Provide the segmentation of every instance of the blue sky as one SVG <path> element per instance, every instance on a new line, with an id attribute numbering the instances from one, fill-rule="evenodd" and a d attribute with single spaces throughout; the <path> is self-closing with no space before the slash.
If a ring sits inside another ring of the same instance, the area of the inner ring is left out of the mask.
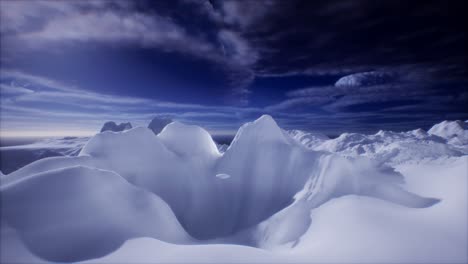
<path id="1" fill-rule="evenodd" d="M 282 127 L 321 131 L 328 134 L 337 134 L 347 131 L 371 133 L 379 129 L 400 130 L 424 128 L 445 119 L 467 119 L 466 38 L 463 20 L 465 1 L 219 1 L 197 0 L 158 1 L 16 1 L 0 1 L 1 58 L 0 73 L 0 136 L 88 135 L 97 132 L 105 121 L 130 122 L 135 125 L 146 125 L 152 117 L 160 115 L 204 127 L 214 134 L 233 134 L 241 124 L 266 113 L 272 115 Z"/>

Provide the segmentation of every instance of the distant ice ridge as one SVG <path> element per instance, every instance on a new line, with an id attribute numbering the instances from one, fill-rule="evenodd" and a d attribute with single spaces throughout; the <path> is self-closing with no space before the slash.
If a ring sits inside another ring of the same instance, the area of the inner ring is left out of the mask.
<path id="1" fill-rule="evenodd" d="M 380 131 L 372 135 L 368 135 L 356 133 L 343 133 L 337 138 L 328 140 L 321 138 L 316 139 L 312 142 L 297 140 L 308 148 L 319 151 L 327 151 L 346 156 L 363 156 L 371 158 L 383 163 L 394 165 L 407 162 L 412 162 L 427 159 L 437 159 L 443 157 L 455 157 L 468 154 L 468 132 L 466 122 L 458 121 L 444 121 L 435 125 L 427 132 L 421 129 L 404 132 Z M 296 139 L 299 138 L 296 134 L 289 132 L 292 137 Z"/>
<path id="2" fill-rule="evenodd" d="M 164 117 L 156 116 L 151 121 L 148 126 L 148 128 L 152 130 L 154 134 L 158 134 L 163 130 L 165 126 L 173 122 L 173 120 L 168 117 Z"/>
<path id="3" fill-rule="evenodd" d="M 439 136 L 447 140 L 450 144 L 463 145 L 468 145 L 468 124 L 466 120 L 465 122 L 458 120 L 455 121 L 444 121 L 440 123 L 433 126 L 432 128 L 428 130 L 428 133 Z"/>
<path id="4" fill-rule="evenodd" d="M 121 123 L 117 125 L 116 123 L 112 121 L 107 121 L 109 122 L 104 123 L 103 127 L 101 128 L 100 132 L 109 131 L 118 132 L 130 129 L 132 128 L 132 126 L 130 122 L 125 123 Z"/>
<path id="5" fill-rule="evenodd" d="M 235 243 L 266 248 L 272 248 L 299 240 L 311 225 L 310 211 L 332 199 L 352 194 L 377 198 L 408 207 L 427 207 L 437 203 L 438 199 L 426 198 L 404 190 L 402 176 L 390 168 L 362 158 L 347 159 L 328 152 L 315 151 L 305 148 L 283 131 L 270 116 L 266 115 L 241 127 L 227 150 L 222 155 L 207 131 L 197 126 L 190 126 L 177 122 L 169 123 L 157 136 L 149 128 L 139 127 L 117 133 L 108 131 L 98 134 L 89 140 L 77 157 L 58 157 L 39 160 L 3 177 L 0 190 L 7 200 L 8 206 L 2 208 L 2 218 L 17 230 L 29 248 L 36 254 L 48 260 L 73 261 L 101 256 L 111 252 L 127 238 L 147 236 L 173 243 L 204 243 L 200 240 Z M 87 221 L 80 221 L 78 215 L 90 216 Z M 75 245 L 83 245 L 79 251 Z"/>

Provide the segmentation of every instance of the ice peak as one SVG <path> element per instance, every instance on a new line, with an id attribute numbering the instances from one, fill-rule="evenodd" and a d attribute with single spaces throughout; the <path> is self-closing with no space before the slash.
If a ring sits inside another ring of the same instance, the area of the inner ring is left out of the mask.
<path id="1" fill-rule="evenodd" d="M 435 125 L 428 130 L 428 133 L 440 136 L 446 138 L 455 136 L 459 136 L 465 134 L 465 130 L 467 129 L 467 124 L 459 120 L 451 121 L 449 121 L 445 120 Z"/>
<path id="2" fill-rule="evenodd" d="M 263 114 L 263 115 L 253 122 L 256 123 L 272 123 L 276 124 L 276 122 L 273 118 L 273 117 L 267 114 Z"/>
<path id="3" fill-rule="evenodd" d="M 266 131 L 266 130 L 277 131 L 281 132 L 281 128 L 280 128 L 275 120 L 274 120 L 272 116 L 265 114 L 264 114 L 253 122 L 252 121 L 251 126 L 257 128 L 255 129 L 260 129 Z"/>
<path id="4" fill-rule="evenodd" d="M 238 131 L 231 145 L 231 146 L 235 145 L 239 141 L 251 142 L 248 144 L 253 144 L 258 141 L 281 141 L 286 142 L 283 132 L 274 119 L 269 115 L 263 115 L 255 121 L 244 124 Z"/>

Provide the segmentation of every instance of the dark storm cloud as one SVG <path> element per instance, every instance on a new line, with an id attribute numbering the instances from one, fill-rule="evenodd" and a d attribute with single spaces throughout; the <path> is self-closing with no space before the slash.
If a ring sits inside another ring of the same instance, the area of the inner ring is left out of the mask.
<path id="1" fill-rule="evenodd" d="M 217 20 L 231 26 L 244 40 L 255 54 L 256 60 L 250 66 L 256 78 L 333 75 L 343 76 L 366 72 L 393 74 L 385 76 L 388 81 L 371 85 L 360 85 L 354 89 L 342 89 L 333 85 L 304 89 L 316 95 L 287 96 L 285 100 L 266 108 L 275 111 L 291 109 L 306 105 L 321 106 L 330 111 L 348 111 L 350 107 L 391 101 L 411 104 L 422 111 L 429 102 L 438 106 L 453 103 L 460 112 L 462 104 L 467 102 L 462 95 L 467 89 L 466 47 L 467 43 L 464 17 L 467 9 L 465 1 L 265 1 L 213 1 L 214 12 L 218 12 Z M 277 87 L 271 88 L 281 90 Z"/>
<path id="2" fill-rule="evenodd" d="M 467 73 L 464 63 L 466 56 L 465 48 L 466 40 L 465 27 L 463 21 L 466 9 L 465 1 L 295 1 L 279 1 L 278 9 L 282 12 L 272 12 L 268 19 L 262 20 L 262 31 L 251 38 L 262 55 L 257 67 L 259 75 L 309 74 L 313 75 L 330 74 L 347 74 L 355 72 L 374 70 L 384 67 L 397 67 L 401 65 L 417 65 L 424 69 L 433 71 L 435 73 L 463 76 Z"/>

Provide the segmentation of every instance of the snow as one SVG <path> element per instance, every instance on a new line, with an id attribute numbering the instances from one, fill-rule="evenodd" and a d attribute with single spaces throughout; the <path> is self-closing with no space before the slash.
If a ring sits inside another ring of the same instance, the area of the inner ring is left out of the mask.
<path id="1" fill-rule="evenodd" d="M 229 146 L 230 145 L 224 144 L 217 144 L 218 151 L 221 153 L 224 153 L 226 151 Z"/>
<path id="2" fill-rule="evenodd" d="M 283 263 L 287 262 L 288 258 L 279 254 L 273 254 L 267 251 L 250 247 L 235 245 L 220 244 L 208 245 L 193 245 L 189 246 L 169 244 L 161 241 L 149 238 L 140 238 L 127 241 L 119 250 L 105 257 L 84 262 L 86 263 Z"/>
<path id="3" fill-rule="evenodd" d="M 179 263 L 189 261 L 193 263 L 282 263 L 290 262 L 299 263 L 464 263 L 468 261 L 466 253 L 467 243 L 467 184 L 466 169 L 468 157 L 463 157 L 420 164 L 410 164 L 400 165 L 399 169 L 408 181 L 405 185 L 410 190 L 429 196 L 438 196 L 442 201 L 434 206 L 422 209 L 409 208 L 379 199 L 354 195 L 342 196 L 331 200 L 312 210 L 298 211 L 295 217 L 310 217 L 312 223 L 296 243 L 290 243 L 276 249 L 264 250 L 232 245 L 215 245 L 189 246 L 171 245 L 154 239 L 144 238 L 130 240 L 115 252 L 103 258 L 90 261 L 88 263 L 125 263 L 129 262 L 154 263 Z M 296 227 L 291 224 L 289 228 Z"/>
<path id="4" fill-rule="evenodd" d="M 17 231 L 6 224 L 4 220 L 2 220 L 0 230 L 0 262 L 3 263 L 49 263 L 30 252 L 24 244 L 19 236 Z"/>
<path id="5" fill-rule="evenodd" d="M 468 144 L 468 127 L 467 123 L 459 120 L 454 121 L 444 121 L 440 123 L 433 126 L 428 132 L 430 134 L 436 135 L 446 139 L 453 144 L 464 145 Z"/>
<path id="6" fill-rule="evenodd" d="M 354 159 L 348 159 L 333 155 L 321 156 L 318 166 L 321 170 L 312 175 L 304 186 L 302 190 L 296 194 L 294 203 L 259 225 L 259 228 L 255 232 L 260 247 L 270 248 L 290 242 L 297 243 L 299 239 L 309 226 L 312 220 L 306 215 L 312 210 L 331 200 L 342 196 L 355 194 L 373 197 L 414 208 L 422 208 L 431 206 L 439 201 L 438 199 L 428 198 L 424 198 L 413 193 L 408 192 L 401 188 L 399 184 L 403 182 L 403 177 L 389 168 L 376 166 L 369 160 L 360 158 Z"/>
<path id="7" fill-rule="evenodd" d="M 0 187 L 2 202 L 1 250 L 10 252 L 1 256 L 1 262 L 81 261 L 96 263 L 238 262 L 284 263 L 289 262 L 390 262 L 394 263 L 421 262 L 467 262 L 467 182 L 468 154 L 467 147 L 420 129 L 406 132 L 380 131 L 373 135 L 346 133 L 333 140 L 314 132 L 282 130 L 271 116 L 266 115 L 241 126 L 229 147 L 222 153 L 207 131 L 200 127 L 176 122 L 169 123 L 157 134 L 151 128 L 139 127 L 119 132 L 106 131 L 91 138 L 76 157 L 57 157 L 41 159 L 2 177 Z"/>
<path id="8" fill-rule="evenodd" d="M 130 129 L 132 128 L 132 126 L 130 122 L 125 123 L 121 123 L 117 125 L 116 123 L 112 121 L 107 121 L 109 122 L 104 123 L 103 127 L 101 128 L 100 132 L 109 131 L 118 132 Z"/>
<path id="9" fill-rule="evenodd" d="M 54 261 L 74 261 L 92 258 L 111 252 L 116 249 L 127 239 L 140 236 L 149 236 L 179 243 L 188 242 L 190 239 L 178 222 L 167 204 L 155 195 L 137 188 L 126 181 L 120 176 L 114 172 L 81 166 L 73 166 L 36 174 L 12 183 L 2 185 L 2 219 L 5 219 L 7 224 L 16 229 L 24 242 L 32 252 L 43 258 Z"/>
<path id="10" fill-rule="evenodd" d="M 293 139 L 309 148 L 313 148 L 316 147 L 322 143 L 327 140 L 329 140 L 329 137 L 321 133 L 315 132 L 308 132 L 300 130 L 290 130 L 285 132 L 287 133 L 287 134 L 293 138 Z"/>
<path id="11" fill-rule="evenodd" d="M 467 241 L 467 177 L 466 172 L 468 161 L 468 157 L 465 156 L 436 164 L 432 163 L 400 165 L 399 169 L 407 181 L 406 187 L 410 190 L 425 195 L 438 197 L 442 201 L 434 206 L 417 210 L 370 198 L 354 196 L 342 197 L 331 201 L 313 211 L 311 215 L 313 222 L 309 229 L 295 249 L 297 253 L 319 262 L 345 262 L 360 263 L 364 262 L 377 263 L 466 263 L 468 259 L 466 250 L 468 246 Z M 333 248 L 333 254 L 326 253 L 329 248 Z"/>
<path id="12" fill-rule="evenodd" d="M 437 159 L 441 157 L 461 156 L 468 153 L 468 145 L 458 146 L 449 143 L 441 137 L 429 134 L 419 128 L 418 130 L 403 132 L 381 131 L 372 135 L 367 135 L 355 133 L 344 133 L 337 138 L 324 141 L 323 143 L 310 147 L 311 149 L 339 153 L 345 156 L 362 156 L 371 158 L 383 163 L 394 165 L 413 160 L 432 159 Z"/>
<path id="13" fill-rule="evenodd" d="M 158 136 L 167 147 L 174 152 L 179 154 L 190 155 L 218 155 L 219 153 L 216 143 L 213 140 L 208 132 L 200 127 L 196 126 L 186 125 L 179 122 L 172 122 L 165 127 L 159 134 Z"/>

